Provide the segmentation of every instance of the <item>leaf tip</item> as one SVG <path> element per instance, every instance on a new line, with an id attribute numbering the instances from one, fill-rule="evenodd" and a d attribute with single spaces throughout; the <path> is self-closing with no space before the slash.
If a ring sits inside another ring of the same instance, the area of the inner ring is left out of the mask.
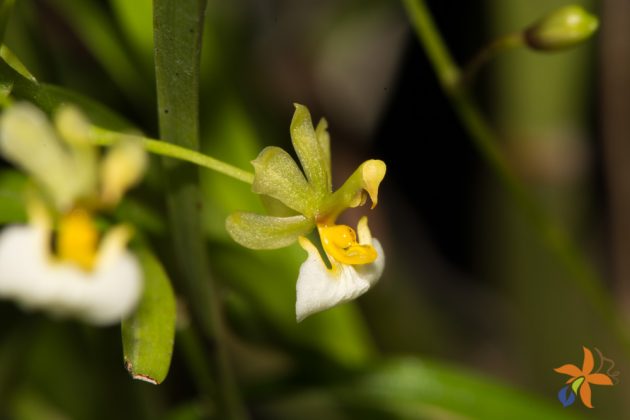
<path id="1" fill-rule="evenodd" d="M 155 385 L 159 385 L 160 381 L 157 380 L 148 375 L 135 372 L 134 371 L 133 365 L 129 360 L 125 359 L 124 365 L 126 370 L 127 370 L 133 379 L 138 380 L 149 383 Z"/>
<path id="2" fill-rule="evenodd" d="M 159 385 L 160 383 L 156 380 L 146 375 L 138 374 L 132 374 L 132 377 L 133 379 L 142 381 L 155 385 Z"/>

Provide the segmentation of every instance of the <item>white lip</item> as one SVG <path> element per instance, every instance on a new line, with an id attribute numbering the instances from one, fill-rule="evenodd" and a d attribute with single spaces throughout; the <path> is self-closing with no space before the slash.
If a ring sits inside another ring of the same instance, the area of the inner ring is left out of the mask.
<path id="1" fill-rule="evenodd" d="M 326 267 L 317 248 L 306 238 L 300 237 L 300 244 L 308 253 L 307 259 L 301 266 L 296 288 L 296 318 L 298 322 L 315 313 L 320 312 L 356 298 L 365 293 L 381 277 L 385 263 L 385 257 L 380 241 L 370 238 L 371 244 L 377 251 L 377 258 L 373 263 L 356 266 L 333 262 L 332 270 Z"/>
<path id="2" fill-rule="evenodd" d="M 125 249 L 125 244 L 113 237 L 104 239 L 93 271 L 87 272 L 69 263 L 54 261 L 48 251 L 48 230 L 41 225 L 9 226 L 0 235 L 0 297 L 15 300 L 26 309 L 43 310 L 58 316 L 74 317 L 98 325 L 116 324 L 133 310 L 139 299 L 142 289 L 142 276 L 140 267 L 135 257 Z"/>

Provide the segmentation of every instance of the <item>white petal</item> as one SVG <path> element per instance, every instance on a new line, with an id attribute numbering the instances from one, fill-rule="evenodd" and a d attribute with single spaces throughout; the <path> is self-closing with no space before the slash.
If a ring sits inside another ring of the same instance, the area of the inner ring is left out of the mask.
<path id="1" fill-rule="evenodd" d="M 377 260 L 370 264 L 355 266 L 335 263 L 332 269 L 328 269 L 324 263 L 317 248 L 306 238 L 300 236 L 299 241 L 301 246 L 308 252 L 308 258 L 301 266 L 296 288 L 296 317 L 298 322 L 313 314 L 330 308 L 342 303 L 356 298 L 366 292 L 380 277 L 384 268 L 385 257 L 381 246 L 377 239 L 372 239 L 372 243 L 378 254 Z"/>
<path id="2" fill-rule="evenodd" d="M 120 246 L 110 245 L 108 250 L 102 248 L 94 271 L 88 273 L 71 264 L 51 260 L 47 251 L 49 236 L 46 229 L 34 226 L 10 226 L 0 236 L 0 297 L 14 299 L 24 307 L 30 309 L 42 309 L 56 315 L 76 317 L 97 325 L 115 324 L 125 317 L 134 309 L 142 290 L 142 276 L 140 268 L 134 256 Z"/>
<path id="3" fill-rule="evenodd" d="M 357 273 L 357 275 L 367 281 L 371 286 L 375 284 L 380 278 L 383 272 L 385 265 L 385 258 L 383 249 L 380 243 L 376 238 L 372 238 L 372 242 L 371 244 L 377 252 L 377 258 L 374 262 L 370 264 L 352 266 Z"/>
<path id="4" fill-rule="evenodd" d="M 86 180 L 93 178 L 87 172 L 83 171 L 83 166 L 63 144 L 59 142 L 56 134 L 45 113 L 29 103 L 18 103 L 5 111 L 0 118 L 0 153 L 10 161 L 23 169 L 45 188 L 57 205 L 61 208 L 68 208 L 79 195 L 86 193 Z"/>

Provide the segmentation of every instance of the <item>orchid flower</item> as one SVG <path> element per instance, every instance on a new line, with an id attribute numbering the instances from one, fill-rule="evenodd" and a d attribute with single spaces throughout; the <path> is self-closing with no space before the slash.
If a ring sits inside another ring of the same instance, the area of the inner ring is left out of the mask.
<path id="1" fill-rule="evenodd" d="M 141 145 L 126 141 L 114 147 L 99 161 L 96 149 L 89 142 L 87 134 L 88 123 L 76 109 L 64 106 L 56 113 L 55 126 L 51 125 L 44 113 L 30 104 L 19 103 L 6 110 L 0 119 L 0 154 L 28 174 L 38 188 L 39 195 L 31 194 L 28 207 L 29 224 L 8 226 L 0 234 L 0 298 L 13 299 L 25 308 L 44 310 L 54 315 L 74 317 L 96 325 L 113 324 L 126 317 L 135 308 L 142 291 L 142 273 L 135 256 L 126 249 L 132 230 L 124 225 L 115 226 L 101 234 L 93 217 L 98 210 L 114 206 L 120 199 L 126 190 L 139 180 L 147 162 Z"/>
<path id="2" fill-rule="evenodd" d="M 384 269 L 385 257 L 379 241 L 372 237 L 366 217 L 361 218 L 357 228 L 358 234 L 350 226 L 336 224 L 336 219 L 344 210 L 365 204 L 369 196 L 373 209 L 378 201 L 378 188 L 386 172 L 385 163 L 379 160 L 369 160 L 361 164 L 339 189 L 332 191 L 330 143 L 326 120 L 322 119 L 314 128 L 308 108 L 297 103 L 290 129 L 293 146 L 300 162 L 301 168 L 287 152 L 280 148 L 272 146 L 264 149 L 252 163 L 255 175 L 252 190 L 261 196 L 270 214 L 266 215 L 243 212 L 232 213 L 226 220 L 226 229 L 233 239 L 240 244 L 251 249 L 273 249 L 287 246 L 297 241 L 308 254 L 306 261 L 301 266 L 296 287 L 296 317 L 298 322 L 310 315 L 356 298 L 367 291 L 380 277 Z M 324 255 L 305 236 L 317 227 Z"/>

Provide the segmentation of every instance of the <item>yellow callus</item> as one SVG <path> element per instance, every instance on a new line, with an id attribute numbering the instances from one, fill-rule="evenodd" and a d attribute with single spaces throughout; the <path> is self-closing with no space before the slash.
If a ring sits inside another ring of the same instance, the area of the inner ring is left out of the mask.
<path id="1" fill-rule="evenodd" d="M 350 227 L 346 225 L 334 225 L 328 226 L 319 224 L 318 228 L 323 247 L 327 254 L 339 263 L 353 265 L 368 264 L 374 262 L 377 257 L 377 251 L 370 245 L 363 245 L 358 243 L 355 231 Z"/>
<path id="2" fill-rule="evenodd" d="M 99 239 L 99 235 L 91 216 L 87 211 L 80 209 L 76 209 L 64 215 L 60 221 L 57 242 L 57 253 L 59 258 L 63 261 L 71 262 L 77 265 L 84 270 L 89 271 L 93 268 L 96 260 L 97 248 Z"/>

